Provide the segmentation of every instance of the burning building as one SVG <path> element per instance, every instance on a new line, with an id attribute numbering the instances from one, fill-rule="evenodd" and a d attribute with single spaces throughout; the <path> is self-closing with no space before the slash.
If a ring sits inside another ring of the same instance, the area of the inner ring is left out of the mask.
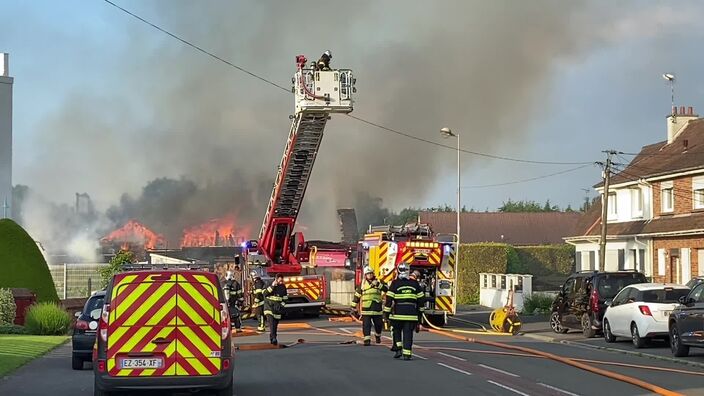
<path id="1" fill-rule="evenodd" d="M 215 246 L 230 247 L 239 246 L 251 236 L 251 227 L 238 224 L 236 216 L 231 214 L 224 217 L 210 220 L 202 224 L 187 228 L 184 230 L 180 245 L 183 247 L 206 247 Z"/>
<path id="2" fill-rule="evenodd" d="M 165 248 L 167 243 L 163 236 L 154 232 L 144 225 L 135 220 L 130 220 L 120 228 L 113 231 L 101 239 L 101 245 L 105 253 L 114 253 L 120 250 L 129 250 L 135 253 L 139 257 L 144 257 L 146 249 Z"/>

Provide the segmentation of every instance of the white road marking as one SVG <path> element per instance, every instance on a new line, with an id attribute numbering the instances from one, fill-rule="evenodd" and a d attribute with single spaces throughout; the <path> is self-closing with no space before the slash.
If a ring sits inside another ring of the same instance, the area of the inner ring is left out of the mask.
<path id="1" fill-rule="evenodd" d="M 438 354 L 451 358 L 462 361 L 467 361 L 466 359 L 449 354 L 441 352 L 437 352 Z"/>
<path id="2" fill-rule="evenodd" d="M 442 363 L 436 363 L 439 365 L 452 370 L 455 371 L 468 375 L 472 375 L 472 373 L 466 371 L 449 365 Z"/>
<path id="3" fill-rule="evenodd" d="M 414 352 L 413 355 L 414 356 L 423 360 L 427 360 L 427 358 L 416 354 Z"/>
<path id="4" fill-rule="evenodd" d="M 520 395 L 525 396 L 530 396 L 530 395 L 517 390 L 508 386 L 495 382 L 496 381 L 487 380 L 487 382 L 495 385 L 502 388 L 513 392 Z"/>
<path id="5" fill-rule="evenodd" d="M 536 383 L 539 385 L 547 388 L 553 390 L 563 393 L 567 395 L 574 396 L 580 396 L 580 395 L 564 390 L 560 388 L 555 387 L 544 383 Z"/>
<path id="6" fill-rule="evenodd" d="M 340 330 L 346 333 L 351 334 L 353 333 L 349 330 L 345 328 L 340 328 Z"/>
<path id="7" fill-rule="evenodd" d="M 480 366 L 487 369 L 492 370 L 496 372 L 502 373 L 513 377 L 519 377 L 519 375 L 509 372 L 499 369 L 487 365 L 481 364 L 477 364 Z"/>

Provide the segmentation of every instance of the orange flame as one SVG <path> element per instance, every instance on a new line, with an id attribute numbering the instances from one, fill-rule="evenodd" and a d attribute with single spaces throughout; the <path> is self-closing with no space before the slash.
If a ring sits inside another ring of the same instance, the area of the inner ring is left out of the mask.
<path id="1" fill-rule="evenodd" d="M 184 229 L 183 236 L 181 242 L 181 247 L 227 246 L 238 246 L 250 236 L 251 227 L 247 225 L 239 225 L 234 214 L 232 214 L 216 219 L 212 219 L 202 224 Z"/>
<path id="2" fill-rule="evenodd" d="M 119 243 L 123 248 L 128 247 L 132 244 L 144 246 L 144 248 L 151 249 L 158 247 L 162 247 L 166 245 L 166 241 L 163 236 L 152 231 L 142 224 L 135 220 L 130 220 L 119 229 L 113 231 L 100 240 L 103 242 L 112 243 Z"/>

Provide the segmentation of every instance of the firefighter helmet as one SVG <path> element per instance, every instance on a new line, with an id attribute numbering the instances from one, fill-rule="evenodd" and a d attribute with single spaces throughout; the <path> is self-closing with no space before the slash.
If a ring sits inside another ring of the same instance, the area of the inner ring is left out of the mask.
<path id="1" fill-rule="evenodd" d="M 328 58 L 331 59 L 332 59 L 332 55 L 330 50 L 327 50 L 322 54 L 327 55 Z"/>
<path id="2" fill-rule="evenodd" d="M 416 270 L 414 270 L 411 274 L 411 275 L 415 280 L 419 280 L 421 275 L 420 271 Z"/>
<path id="3" fill-rule="evenodd" d="M 408 278 L 410 269 L 408 264 L 406 263 L 400 263 L 397 269 L 398 273 L 398 277 L 404 279 Z"/>
<path id="4" fill-rule="evenodd" d="M 260 276 L 258 272 L 254 270 L 253 269 L 250 273 L 251 278 L 253 279 L 260 278 Z"/>
<path id="5" fill-rule="evenodd" d="M 365 266 L 364 269 L 364 275 L 371 274 L 375 273 L 374 272 L 373 269 L 369 266 Z"/>
<path id="6" fill-rule="evenodd" d="M 233 272 L 231 271 L 227 271 L 226 274 L 225 279 L 228 280 L 232 280 L 233 278 Z"/>

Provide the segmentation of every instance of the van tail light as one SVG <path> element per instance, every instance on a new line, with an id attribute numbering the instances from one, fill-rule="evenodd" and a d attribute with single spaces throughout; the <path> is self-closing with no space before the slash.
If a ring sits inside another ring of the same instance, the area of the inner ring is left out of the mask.
<path id="1" fill-rule="evenodd" d="M 223 358 L 222 361 L 222 370 L 228 370 L 230 367 L 230 359 L 228 358 Z"/>
<path id="2" fill-rule="evenodd" d="M 652 314 L 648 306 L 646 305 L 641 305 L 640 304 L 639 309 L 642 315 L 647 316 L 652 316 Z"/>
<path id="3" fill-rule="evenodd" d="M 101 318 L 99 322 L 99 331 L 100 337 L 103 342 L 107 342 L 108 328 L 108 324 L 110 312 L 110 304 L 104 304 L 102 310 L 101 314 Z"/>
<path id="4" fill-rule="evenodd" d="M 97 362 L 97 368 L 99 372 L 104 373 L 106 370 L 106 363 L 105 359 L 99 359 Z"/>
<path id="5" fill-rule="evenodd" d="M 221 309 L 220 313 L 221 317 L 221 337 L 224 341 L 230 333 L 231 329 L 229 311 L 226 303 L 221 303 Z"/>
<path id="6" fill-rule="evenodd" d="M 87 322 L 83 320 L 77 320 L 75 324 L 75 329 L 78 330 L 88 330 L 89 328 L 88 322 Z"/>
<path id="7" fill-rule="evenodd" d="M 590 296 L 590 299 L 589 304 L 592 311 L 592 312 L 597 313 L 599 310 L 599 295 L 596 289 L 596 287 L 592 292 Z"/>

